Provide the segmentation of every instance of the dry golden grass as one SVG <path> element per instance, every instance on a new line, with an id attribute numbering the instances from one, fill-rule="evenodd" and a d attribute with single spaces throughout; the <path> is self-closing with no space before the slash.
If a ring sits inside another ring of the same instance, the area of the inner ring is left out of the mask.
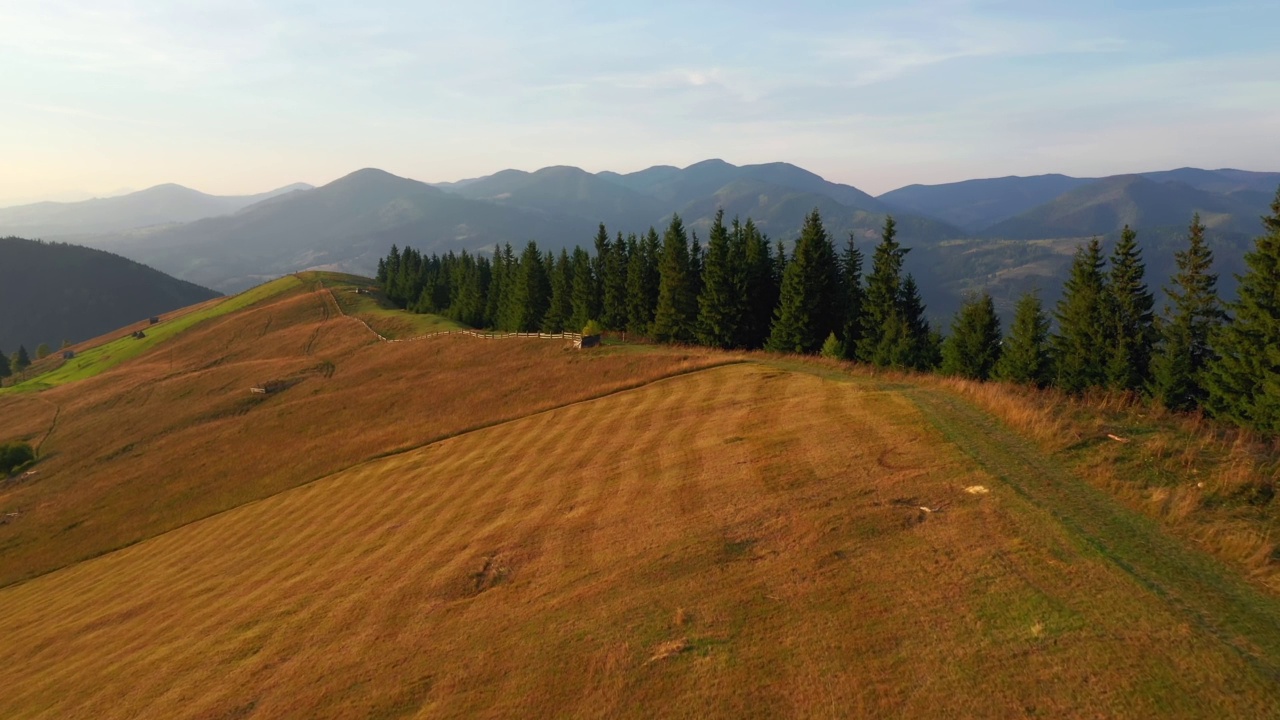
<path id="1" fill-rule="evenodd" d="M 477 431 L 364 465 L 0 591 L 0 664 L 7 669 L 0 717 L 653 717 L 904 716 L 919 717 L 1264 717 L 1280 706 L 1280 688 L 1266 670 L 1073 536 L 1057 515 L 1030 504 L 943 439 L 906 394 L 869 382 L 835 382 L 811 375 L 751 364 L 712 369 Z M 981 497 L 963 491 L 979 483 L 992 489 Z"/>
<path id="2" fill-rule="evenodd" d="M 37 476 L 0 485 L 0 513 L 20 513 L 14 521 L 0 526 L 0 586 L 112 550 L 387 453 L 726 360 L 724 356 L 696 352 L 578 353 L 555 341 L 523 340 L 483 341 L 462 337 L 393 344 L 380 343 L 359 322 L 340 316 L 328 293 L 299 289 L 197 327 L 102 375 L 42 392 L 0 396 L 0 441 L 27 439 L 41 447 Z M 271 396 L 251 395 L 249 387 L 274 379 L 290 381 L 289 389 Z"/>
<path id="3" fill-rule="evenodd" d="M 306 277 L 302 288 L 197 327 L 103 375 L 42 392 L 0 396 L 0 440 L 23 437 L 42 446 L 39 475 L 0 488 L 0 512 L 20 514 L 0 530 L 0 661 L 6 669 L 0 717 L 290 717 L 585 716 L 1264 717 L 1280 708 L 1280 605 L 1078 481 L 1073 471 L 1250 568 L 1267 568 L 1271 551 L 1257 518 L 1207 502 L 1256 491 L 1267 450 L 1251 439 L 1148 413 L 1125 398 L 1080 402 L 1008 388 L 851 369 L 830 361 L 646 347 L 573 353 L 556 341 L 449 338 L 382 344 Z M 968 403 L 989 409 L 1039 443 L 1029 450 Z M 247 388 L 272 379 L 289 381 L 282 393 L 255 397 Z"/>
<path id="4" fill-rule="evenodd" d="M 1076 469 L 1078 475 L 1147 514 L 1160 519 L 1176 531 L 1240 567 L 1273 592 L 1280 593 L 1280 499 L 1274 499 L 1280 468 L 1280 454 L 1274 442 L 1191 415 L 1172 413 L 1126 394 L 1099 393 L 1082 398 L 999 383 L 979 383 L 951 378 L 916 378 L 914 382 L 955 392 L 1002 419 L 1005 423 Z"/>

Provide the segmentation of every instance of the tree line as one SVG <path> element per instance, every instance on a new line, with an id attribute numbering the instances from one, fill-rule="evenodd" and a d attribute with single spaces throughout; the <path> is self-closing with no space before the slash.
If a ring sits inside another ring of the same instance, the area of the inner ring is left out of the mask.
<path id="1" fill-rule="evenodd" d="M 887 368 L 933 371 L 980 380 L 995 379 L 1057 388 L 1076 395 L 1095 388 L 1142 393 L 1177 411 L 1203 410 L 1243 426 L 1267 432 L 1280 431 L 1280 190 L 1239 279 L 1239 299 L 1227 304 L 1218 297 L 1212 255 L 1198 214 L 1190 220 L 1185 247 L 1175 253 L 1177 272 L 1168 282 L 1166 309 L 1157 315 L 1136 232 L 1127 226 L 1107 258 L 1097 237 L 1077 250 L 1059 302 L 1049 315 L 1034 292 L 1019 299 L 1009 331 L 1003 332 L 991 296 L 984 293 L 968 298 L 951 321 L 947 337 L 929 324 L 916 281 L 903 267 L 908 250 L 897 241 L 894 219 L 887 216 L 868 269 L 852 235 L 838 250 L 816 209 L 808 215 L 789 256 L 781 242 L 773 243 L 750 220 L 725 222 L 723 211 L 717 212 L 704 247 L 675 215 L 663 233 L 611 237 L 603 223 L 594 240 L 594 254 L 579 246 L 553 255 L 530 241 L 517 256 L 509 243 L 489 256 L 466 253 L 426 256 L 411 248 L 396 249 L 379 261 L 377 278 L 391 301 L 414 312 L 441 314 L 469 325 L 511 331 L 575 332 L 590 323 L 664 342 L 825 355 Z"/>

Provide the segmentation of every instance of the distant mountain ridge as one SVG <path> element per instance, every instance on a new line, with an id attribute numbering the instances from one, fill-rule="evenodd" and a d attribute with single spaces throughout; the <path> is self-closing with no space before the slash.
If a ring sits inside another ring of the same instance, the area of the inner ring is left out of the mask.
<path id="1" fill-rule="evenodd" d="M 24 345 L 33 356 L 38 343 L 46 343 L 56 349 L 63 340 L 77 343 L 149 317 L 218 297 L 217 292 L 177 279 L 123 257 L 91 248 L 61 243 L 46 243 L 14 237 L 0 237 L 0 349 L 7 354 Z"/>
<path id="2" fill-rule="evenodd" d="M 1103 235 L 1114 232 L 1125 225 L 1146 229 L 1185 226 L 1193 213 L 1199 213 L 1206 226 L 1219 231 L 1247 234 L 1255 233 L 1261 228 L 1257 218 L 1265 212 L 1269 197 L 1260 192 L 1245 190 L 1224 194 L 1201 190 L 1180 181 L 1156 181 L 1140 174 L 1107 178 L 1080 186 L 1026 212 L 998 223 L 983 232 L 987 236 L 1015 239 L 1033 239 Z"/>
<path id="3" fill-rule="evenodd" d="M 120 196 L 66 203 L 60 202 L 45 202 L 0 208 L 0 236 L 13 235 L 26 237 L 57 238 L 94 235 L 159 225 L 191 222 L 203 218 L 233 213 L 252 204 L 297 190 L 312 189 L 310 185 L 297 183 L 264 193 L 242 196 L 218 196 L 206 194 L 180 185 L 168 183 Z"/>
<path id="4" fill-rule="evenodd" d="M 361 170 L 321 187 L 268 198 L 233 213 L 175 226 L 134 229 L 92 237 L 87 244 L 130 255 L 177 276 L 230 293 L 294 270 L 325 267 L 369 274 L 392 244 L 411 245 L 427 252 L 486 251 L 506 242 L 518 245 L 532 239 L 549 250 L 589 244 L 600 221 L 615 232 L 642 232 L 665 225 L 675 211 L 704 239 L 716 210 L 753 218 L 763 231 L 780 240 L 795 236 L 806 213 L 819 206 L 831 231 L 838 236 L 851 232 L 863 238 L 873 237 L 883 222 L 885 205 L 854 187 L 828 182 L 813 173 L 782 163 L 738 167 L 717 159 L 679 169 L 652 169 L 626 175 L 592 174 L 575 167 L 555 166 L 532 172 L 512 170 L 437 187 L 374 169 Z M 904 241 L 934 242 L 961 234 L 958 229 L 932 219 L 904 216 L 900 221 Z"/>
<path id="5" fill-rule="evenodd" d="M 1200 211 L 1212 225 L 1230 232 L 1256 233 L 1258 215 L 1262 215 L 1280 183 L 1280 172 L 1256 172 L 1231 169 L 1209 170 L 1181 168 L 1173 170 L 1094 178 L 1081 178 L 1059 175 L 981 179 L 937 185 L 911 185 L 880 195 L 879 199 L 895 209 L 924 215 L 957 225 L 974 237 L 999 237 L 1023 239 L 1047 239 L 1112 233 L 1126 223 L 1151 227 L 1185 224 L 1192 212 Z"/>
<path id="6" fill-rule="evenodd" d="M 905 269 L 915 273 L 934 318 L 946 318 L 965 293 L 990 287 L 1004 310 L 1021 291 L 1040 287 L 1051 300 L 1075 245 L 1093 234 L 1112 239 L 1125 223 L 1135 226 L 1144 245 L 1158 246 L 1161 254 L 1176 244 L 1193 212 L 1201 212 L 1225 273 L 1237 267 L 1280 180 L 1280 174 L 1187 168 L 1107 178 L 1075 178 L 1063 175 L 983 179 L 935 186 L 911 185 L 876 197 L 784 162 L 738 166 L 715 158 L 681 168 L 662 164 L 631 173 L 590 172 L 571 166 L 553 166 L 534 171 L 506 170 L 491 175 L 431 185 L 373 169 L 360 170 L 321 187 L 269 197 L 237 211 L 184 224 L 130 229 L 85 239 L 85 243 L 133 257 L 168 273 L 229 293 L 284 274 L 313 267 L 369 274 L 393 244 L 413 246 L 427 253 L 457 251 L 487 252 L 506 242 L 518 247 L 533 239 L 546 251 L 590 243 L 601 221 L 612 234 L 662 229 L 676 212 L 704 244 L 715 213 L 723 208 L 727 217 L 751 218 L 772 240 L 792 241 L 808 212 L 816 207 L 836 243 L 852 235 L 867 253 L 878 238 L 886 213 L 898 220 L 899 240 L 912 250 Z M 1165 282 L 1163 260 L 1152 261 L 1153 285 Z"/>

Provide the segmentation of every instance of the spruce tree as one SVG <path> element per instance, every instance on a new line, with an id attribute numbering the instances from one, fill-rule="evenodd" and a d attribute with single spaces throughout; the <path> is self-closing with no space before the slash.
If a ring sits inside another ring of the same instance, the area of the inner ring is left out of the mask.
<path id="1" fill-rule="evenodd" d="M 596 305 L 596 285 L 591 258 L 587 251 L 576 245 L 572 255 L 572 276 L 571 297 L 572 313 L 569 327 L 576 333 L 590 321 L 597 319 L 598 309 Z"/>
<path id="2" fill-rule="evenodd" d="M 919 370 L 935 369 L 941 362 L 941 335 L 932 331 L 925 314 L 926 308 L 913 275 L 908 273 L 902 282 L 898 311 L 905 322 L 908 332 L 909 350 L 911 361 L 908 367 Z"/>
<path id="3" fill-rule="evenodd" d="M 629 244 L 619 232 L 614 243 L 610 248 L 604 266 L 603 284 L 604 288 L 600 321 L 605 328 L 618 331 L 626 329 L 628 322 L 627 293 L 627 276 L 629 259 L 628 247 L 635 244 L 635 235 L 631 236 Z"/>
<path id="4" fill-rule="evenodd" d="M 779 287 L 775 281 L 774 259 L 769 241 L 758 229 L 749 217 L 741 228 L 741 244 L 744 260 L 746 307 L 740 343 L 743 347 L 754 349 L 762 347 L 767 339 L 772 319 L 772 313 L 777 304 Z"/>
<path id="5" fill-rule="evenodd" d="M 699 241 L 696 231 L 691 232 L 689 254 L 689 274 L 692 294 L 696 298 L 700 297 L 702 290 L 703 258 L 703 248 Z"/>
<path id="6" fill-rule="evenodd" d="M 691 342 L 694 338 L 694 331 L 696 323 L 696 296 L 693 295 L 689 264 L 689 243 L 683 223 L 678 215 L 674 216 L 663 237 L 662 252 L 659 268 L 660 275 L 658 300 L 651 331 L 652 338 L 660 342 Z"/>
<path id="7" fill-rule="evenodd" d="M 1187 249 L 1175 252 L 1177 269 L 1172 286 L 1165 289 L 1169 302 L 1166 308 L 1164 320 L 1159 327 L 1161 342 L 1152 362 L 1152 394 L 1170 409 L 1190 411 L 1203 405 L 1207 395 L 1204 374 L 1215 358 L 1211 342 L 1226 318 L 1216 291 L 1217 275 L 1211 272 L 1214 257 L 1204 238 L 1204 227 L 1197 212 L 1189 228 Z"/>
<path id="8" fill-rule="evenodd" d="M 768 349 L 781 352 L 813 353 L 819 350 L 827 336 L 836 329 L 836 320 L 840 299 L 838 295 L 838 270 L 833 245 L 822 223 L 819 211 L 815 208 L 806 218 L 789 263 L 784 272 L 777 309 L 767 345 Z"/>
<path id="9" fill-rule="evenodd" d="M 631 261 L 628 266 L 627 293 L 628 317 L 628 329 L 632 332 L 640 334 L 648 334 L 656 310 L 660 277 L 658 263 L 661 252 L 661 242 L 655 229 L 651 227 L 643 239 L 637 243 L 637 250 L 631 256 Z"/>
<path id="10" fill-rule="evenodd" d="M 716 213 L 710 233 L 703 266 L 702 292 L 699 298 L 699 311 L 696 337 L 701 344 L 726 349 L 741 343 L 744 318 L 746 310 L 745 257 L 738 245 L 741 238 L 741 228 L 735 219 L 732 234 L 723 222 L 724 212 L 721 208 Z"/>
<path id="11" fill-rule="evenodd" d="M 1229 305 L 1229 312 L 1233 319 L 1221 329 L 1212 346 L 1218 357 L 1210 363 L 1205 379 L 1208 389 L 1207 407 L 1215 414 L 1243 426 L 1270 433 L 1280 431 L 1280 290 L 1280 207 L 1280 189 L 1278 189 L 1269 216 L 1262 218 L 1264 233 L 1255 240 L 1254 248 L 1245 255 L 1246 273 L 1238 278 L 1238 299 Z"/>
<path id="12" fill-rule="evenodd" d="M 513 329 L 518 332 L 537 332 L 540 328 L 549 305 L 550 293 L 550 286 L 544 263 L 536 242 L 530 241 L 521 255 L 519 263 L 519 271 L 512 292 Z"/>
<path id="13" fill-rule="evenodd" d="M 1001 352 L 1001 332 L 1000 325 L 991 296 L 985 292 L 980 296 L 966 301 L 954 318 L 951 328 L 951 334 L 943 344 L 941 371 L 945 374 L 980 380 L 987 380 L 998 362 Z"/>
<path id="14" fill-rule="evenodd" d="M 604 292 L 606 280 L 606 267 L 612 247 L 607 229 L 604 223 L 600 223 L 593 243 L 595 252 L 591 261 L 593 285 L 592 318 L 598 320 L 602 317 Z"/>
<path id="15" fill-rule="evenodd" d="M 1001 356 L 994 369 L 993 377 L 1002 380 L 1045 387 L 1053 377 L 1049 347 L 1049 321 L 1043 310 L 1039 297 L 1033 292 L 1028 292 L 1021 297 L 1016 306 L 1014 318 L 1008 336 L 1003 340 Z"/>
<path id="16" fill-rule="evenodd" d="M 10 365 L 10 361 L 1 350 L 0 352 L 0 378 L 9 377 L 12 373 Z"/>
<path id="17" fill-rule="evenodd" d="M 1144 282 L 1145 268 L 1136 240 L 1136 233 L 1126 225 L 1112 254 L 1108 285 L 1109 338 L 1111 342 L 1107 364 L 1107 383 L 1111 388 L 1121 390 L 1143 390 L 1148 384 L 1152 351 L 1156 338 L 1153 314 L 1154 298 Z"/>
<path id="18" fill-rule="evenodd" d="M 897 312 L 900 300 L 901 286 L 901 275 L 904 257 L 908 251 L 896 241 L 896 224 L 891 216 L 886 216 L 880 240 L 873 254 L 871 271 L 868 275 L 862 314 L 863 321 L 862 336 L 856 347 L 857 359 L 873 363 L 878 355 L 883 366 L 891 354 L 886 351 L 885 336 L 891 327 L 902 321 Z M 901 328 L 893 327 L 895 334 L 902 335 L 897 332 Z"/>
<path id="19" fill-rule="evenodd" d="M 20 345 L 18 350 L 10 357 L 10 366 L 13 374 L 17 375 L 23 372 L 26 368 L 30 366 L 31 361 L 25 346 Z"/>
<path id="20" fill-rule="evenodd" d="M 1056 374 L 1055 385 L 1069 393 L 1080 393 L 1089 388 L 1101 386 L 1105 381 L 1110 348 L 1107 312 L 1107 290 L 1103 269 L 1104 263 L 1099 239 L 1095 237 L 1085 246 L 1077 250 L 1055 314 L 1059 327 L 1052 339 L 1052 351 Z"/>
<path id="21" fill-rule="evenodd" d="M 840 335 L 842 344 L 841 358 L 854 358 L 859 344 L 863 336 L 865 292 L 862 287 L 861 280 L 863 257 L 856 244 L 854 235 L 851 231 L 840 259 L 842 306 L 841 329 Z"/>
<path id="22" fill-rule="evenodd" d="M 562 248 L 561 252 L 550 275 L 550 300 L 547 312 L 543 320 L 543 331 L 550 333 L 559 333 L 564 331 L 567 324 L 572 316 L 570 259 L 567 250 Z"/>

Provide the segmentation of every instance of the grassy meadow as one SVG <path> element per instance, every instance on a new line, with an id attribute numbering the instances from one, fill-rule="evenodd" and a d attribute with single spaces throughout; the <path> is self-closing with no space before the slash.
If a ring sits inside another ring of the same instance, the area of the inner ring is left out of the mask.
<path id="1" fill-rule="evenodd" d="M 1280 709 L 1280 593 L 1260 567 L 1207 542 L 1206 528 L 1263 521 L 1224 501 L 1246 476 L 1226 445 L 1204 444 L 1206 460 L 1179 458 L 1168 438 L 1194 429 L 1126 407 L 1092 416 L 1075 404 L 1035 406 L 1032 396 L 931 378 L 865 373 L 831 362 L 636 345 L 583 353 L 546 339 L 483 341 L 456 335 L 387 345 L 338 309 L 374 324 L 376 297 L 340 292 L 342 278 L 306 276 L 294 285 L 200 324 L 101 374 L 41 391 L 0 395 L 0 441 L 25 438 L 41 448 L 37 475 L 0 485 L 0 553 L 0 659 L 7 672 L 0 717 L 1011 717 L 1276 717 Z M 1150 498 L 1201 481 L 1204 501 L 1176 517 Z M 284 380 L 283 392 L 255 397 L 249 385 Z"/>

